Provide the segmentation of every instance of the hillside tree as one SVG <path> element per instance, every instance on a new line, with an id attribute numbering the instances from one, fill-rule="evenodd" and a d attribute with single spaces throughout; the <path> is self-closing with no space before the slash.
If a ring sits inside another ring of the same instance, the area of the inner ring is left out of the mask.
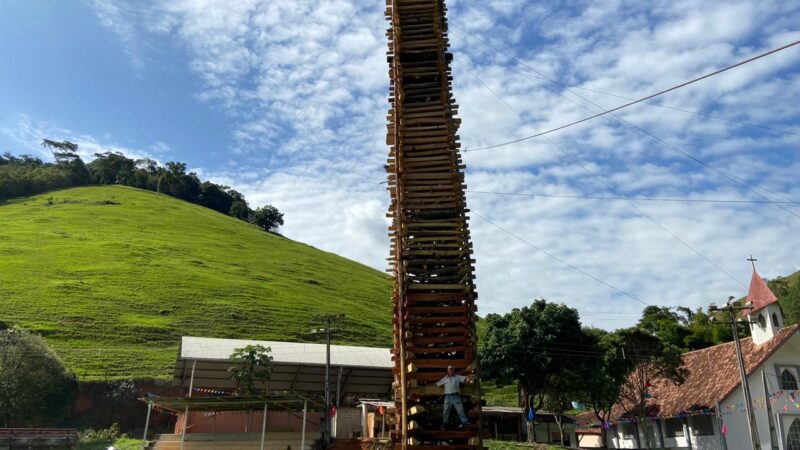
<path id="1" fill-rule="evenodd" d="M 265 206 L 258 208 L 251 213 L 250 218 L 252 223 L 266 231 L 274 231 L 278 226 L 282 226 L 284 224 L 283 215 L 277 208 L 271 205 L 265 205 Z"/>

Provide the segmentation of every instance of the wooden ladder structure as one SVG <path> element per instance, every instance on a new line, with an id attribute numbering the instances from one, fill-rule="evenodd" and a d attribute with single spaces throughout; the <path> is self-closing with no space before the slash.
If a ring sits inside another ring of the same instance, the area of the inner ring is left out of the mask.
<path id="1" fill-rule="evenodd" d="M 457 108 L 452 95 L 450 61 L 444 0 L 387 0 L 390 78 L 390 89 L 387 142 L 389 149 L 387 169 L 391 203 L 388 215 L 392 220 L 390 270 L 394 276 L 394 393 L 396 405 L 396 428 L 393 435 L 396 449 L 434 450 L 446 445 L 450 450 L 474 450 L 481 447 L 480 413 L 481 397 L 476 351 L 474 263 L 469 235 L 463 169 L 459 151 Z M 442 389 L 434 384 L 445 375 L 447 365 L 452 365 L 463 375 L 473 375 L 476 381 L 461 387 L 462 400 L 473 425 L 462 429 L 442 429 Z"/>

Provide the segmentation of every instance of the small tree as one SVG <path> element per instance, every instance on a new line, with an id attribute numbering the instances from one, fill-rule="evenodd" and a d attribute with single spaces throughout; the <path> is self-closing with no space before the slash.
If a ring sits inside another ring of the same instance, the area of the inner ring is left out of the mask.
<path id="1" fill-rule="evenodd" d="M 571 404 L 574 385 L 581 380 L 577 377 L 568 373 L 562 373 L 551 381 L 549 392 L 545 395 L 544 408 L 552 413 L 560 434 L 560 443 L 562 447 L 565 445 L 564 438 L 564 428 L 566 424 L 563 420 L 563 415 L 571 408 Z"/>
<path id="2" fill-rule="evenodd" d="M 257 394 L 256 383 L 265 381 L 270 379 L 272 371 L 272 358 L 269 354 L 271 348 L 260 345 L 248 345 L 244 347 L 235 349 L 230 356 L 231 360 L 240 364 L 229 367 L 228 371 L 232 380 L 237 383 L 237 393 L 245 395 L 252 395 Z"/>
<path id="3" fill-rule="evenodd" d="M 581 377 L 582 381 L 579 391 L 579 398 L 591 408 L 601 425 L 601 444 L 603 448 L 607 448 L 607 427 L 613 407 L 617 403 L 621 386 L 630 372 L 631 366 L 620 361 L 617 356 L 621 354 L 618 336 L 599 329 L 589 328 L 583 330 L 586 335 L 587 351 L 596 354 L 596 357 L 584 358 L 585 366 L 584 365 L 585 374 Z"/>
<path id="4" fill-rule="evenodd" d="M 655 380 L 664 380 L 677 384 L 682 384 L 688 372 L 683 366 L 680 350 L 675 346 L 664 343 L 656 337 L 652 336 L 641 330 L 633 328 L 617 331 L 619 344 L 624 350 L 624 359 L 620 363 L 630 368 L 629 374 L 620 386 L 619 397 L 619 403 L 626 413 L 636 418 L 638 423 L 644 423 L 648 416 L 647 404 L 651 396 L 650 391 Z M 651 448 L 649 434 L 644 432 L 646 448 Z"/>
<path id="5" fill-rule="evenodd" d="M 78 384 L 75 375 L 66 369 L 60 360 L 39 337 L 17 328 L 8 328 L 0 330 L 0 427 L 29 426 L 39 427 L 58 424 L 69 411 L 75 401 L 78 390 Z"/>
<path id="6" fill-rule="evenodd" d="M 266 231 L 271 231 L 284 224 L 283 215 L 277 208 L 271 205 L 266 205 L 256 209 L 250 217 L 252 223 L 265 230 Z"/>

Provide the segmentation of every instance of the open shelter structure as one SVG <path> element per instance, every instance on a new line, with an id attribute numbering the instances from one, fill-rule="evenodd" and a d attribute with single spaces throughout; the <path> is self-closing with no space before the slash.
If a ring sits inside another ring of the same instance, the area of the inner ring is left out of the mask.
<path id="1" fill-rule="evenodd" d="M 326 346 L 322 344 L 195 337 L 184 336 L 181 342 L 174 368 L 172 384 L 185 390 L 186 395 L 172 398 L 150 397 L 141 399 L 149 404 L 148 415 L 155 411 L 177 416 L 174 435 L 160 435 L 155 450 L 179 450 L 188 442 L 212 441 L 219 442 L 223 440 L 248 441 L 252 450 L 270 448 L 276 438 L 282 443 L 295 440 L 294 446 L 309 444 L 308 436 L 318 437 L 325 412 L 323 400 L 325 387 Z M 358 398 L 388 399 L 392 388 L 392 363 L 389 349 L 352 346 L 330 345 L 331 365 L 329 384 L 333 393 L 335 409 L 332 426 L 333 435 L 348 438 L 360 436 L 362 428 L 361 410 L 357 408 Z M 272 358 L 271 378 L 254 383 L 259 396 L 235 396 L 236 382 L 231 378 L 230 369 L 242 363 L 230 359 L 235 350 L 250 345 L 268 347 Z M 263 441 L 259 446 L 253 441 Z"/>

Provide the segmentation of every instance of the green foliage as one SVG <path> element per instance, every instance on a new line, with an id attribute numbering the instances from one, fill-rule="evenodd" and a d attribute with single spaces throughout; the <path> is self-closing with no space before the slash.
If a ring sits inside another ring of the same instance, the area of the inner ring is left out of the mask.
<path id="1" fill-rule="evenodd" d="M 249 220 L 250 214 L 250 210 L 247 204 L 244 200 L 237 200 L 232 202 L 229 213 L 233 217 L 242 220 Z"/>
<path id="2" fill-rule="evenodd" d="M 796 282 L 786 291 L 781 299 L 781 303 L 785 317 L 785 321 L 787 325 L 794 324 L 800 322 L 800 283 Z"/>
<path id="3" fill-rule="evenodd" d="M 618 334 L 595 328 L 584 329 L 586 347 L 585 351 L 594 356 L 585 358 L 583 362 L 583 370 L 580 376 L 581 382 L 578 387 L 578 398 L 592 410 L 600 423 L 609 420 L 612 408 L 618 399 L 620 389 L 630 372 L 631 368 L 630 364 L 621 364 L 619 360 L 622 356 L 622 343 Z M 605 430 L 601 430 L 603 434 L 602 442 L 605 442 Z"/>
<path id="4" fill-rule="evenodd" d="M 239 394 L 246 395 L 252 395 L 257 394 L 256 383 L 266 381 L 270 379 L 272 371 L 272 358 L 269 354 L 271 348 L 260 345 L 248 345 L 241 348 L 236 348 L 230 356 L 230 360 L 240 363 L 237 365 L 229 367 L 228 371 L 231 379 L 237 383 L 237 390 Z"/>
<path id="5" fill-rule="evenodd" d="M 530 307 L 524 307 L 503 315 L 491 314 L 486 317 L 487 329 L 480 348 L 483 376 L 488 380 L 505 384 L 516 383 L 521 387 L 526 406 L 532 406 L 535 411 L 542 408 L 545 396 L 549 389 L 561 379 L 564 371 L 572 370 L 579 358 L 566 357 L 562 349 L 581 344 L 583 337 L 577 311 L 562 304 L 549 303 L 544 300 L 535 300 Z"/>
<path id="6" fill-rule="evenodd" d="M 731 341 L 733 338 L 729 327 L 720 326 L 715 324 L 710 320 L 710 316 L 701 309 L 693 310 L 683 307 L 671 308 L 673 307 L 648 306 L 643 311 L 642 317 L 637 326 L 640 330 L 657 337 L 662 343 L 674 346 L 684 351 L 696 350 Z"/>
<path id="7" fill-rule="evenodd" d="M 670 344 L 666 344 L 658 338 L 640 329 L 631 328 L 614 332 L 614 344 L 624 350 L 624 359 L 617 359 L 617 364 L 623 366 L 628 373 L 620 387 L 619 394 L 619 403 L 625 411 L 642 422 L 650 415 L 647 409 L 650 388 L 655 380 L 664 379 L 680 385 L 685 379 L 687 372 L 683 365 L 680 349 Z M 649 436 L 645 432 L 645 448 L 650 448 Z"/>
<path id="8" fill-rule="evenodd" d="M 391 280 L 379 271 L 301 243 L 266 233 L 247 223 L 183 201 L 124 186 L 74 188 L 0 204 L 0 298 L 2 302 L 2 320 L 15 323 L 41 335 L 82 379 L 169 378 L 181 335 L 290 341 L 303 340 L 313 314 L 346 313 L 350 324 L 336 338 L 339 344 L 391 346 Z M 53 205 L 47 205 L 46 197 L 54 197 Z"/>
<path id="9" fill-rule="evenodd" d="M 271 231 L 284 224 L 283 218 L 283 214 L 278 211 L 278 209 L 270 205 L 266 205 L 253 211 L 251 217 L 251 222 L 266 231 Z"/>
<path id="10" fill-rule="evenodd" d="M 85 430 L 80 433 L 77 445 L 75 447 L 76 450 L 105 450 L 112 446 L 118 450 L 140 450 L 145 447 L 146 442 L 142 440 L 129 438 L 126 434 L 120 434 L 119 426 L 115 423 L 108 428 L 97 430 L 91 429 Z"/>
<path id="11" fill-rule="evenodd" d="M 88 429 L 81 432 L 79 436 L 79 442 L 84 443 L 89 443 L 97 441 L 112 441 L 120 436 L 120 431 L 117 423 L 113 423 L 109 428 L 96 430 L 94 429 Z"/>
<path id="12" fill-rule="evenodd" d="M 119 152 L 94 153 L 94 160 L 86 166 L 77 153 L 78 145 L 68 141 L 58 142 L 45 139 L 41 144 L 52 151 L 56 164 L 51 164 L 27 155 L 15 157 L 7 153 L 0 157 L 0 202 L 12 198 L 63 188 L 92 184 L 107 185 L 120 184 L 153 191 L 198 204 L 242 220 L 254 219 L 253 223 L 269 232 L 283 223 L 283 215 L 274 206 L 268 205 L 255 212 L 251 211 L 243 195 L 227 186 L 219 185 L 207 181 L 202 182 L 195 173 L 186 173 L 186 164 L 182 162 L 168 162 L 164 168 L 151 159 L 132 160 Z"/>
<path id="13" fill-rule="evenodd" d="M 60 360 L 45 344 L 38 336 L 33 335 L 22 329 L 11 328 L 0 331 L 0 427 L 39 427 L 57 424 L 63 419 L 75 401 L 78 390 L 78 383 L 74 374 L 66 370 Z"/>

